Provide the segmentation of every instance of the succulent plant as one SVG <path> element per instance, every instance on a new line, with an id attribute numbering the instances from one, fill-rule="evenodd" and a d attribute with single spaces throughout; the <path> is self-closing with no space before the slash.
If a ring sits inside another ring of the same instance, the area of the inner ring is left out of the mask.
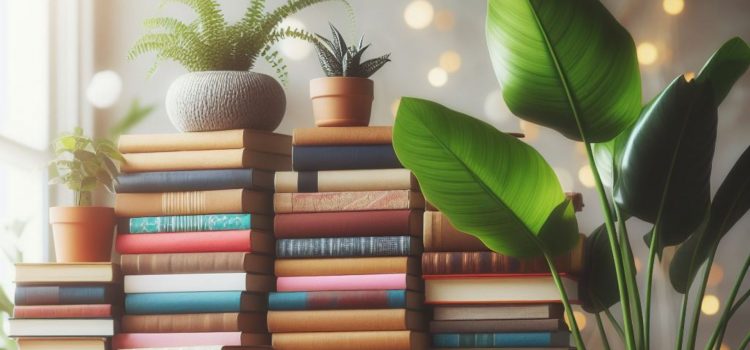
<path id="1" fill-rule="evenodd" d="M 327 77 L 357 77 L 368 78 L 377 71 L 390 60 L 390 53 L 385 55 L 362 62 L 361 61 L 363 53 L 371 44 L 363 45 L 364 35 L 360 39 L 358 45 L 354 46 L 348 46 L 340 32 L 333 25 L 329 23 L 332 34 L 332 38 L 328 39 L 318 34 L 315 34 L 320 41 L 315 43 L 322 68 Z"/>

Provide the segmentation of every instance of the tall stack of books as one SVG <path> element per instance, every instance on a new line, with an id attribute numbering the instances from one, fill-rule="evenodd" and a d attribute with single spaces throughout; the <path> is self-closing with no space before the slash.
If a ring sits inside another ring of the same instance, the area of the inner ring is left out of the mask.
<path id="1" fill-rule="evenodd" d="M 271 344 L 266 325 L 266 295 L 274 287 L 273 266 L 273 172 L 291 169 L 291 138 L 286 135 L 247 130 L 228 130 L 213 132 L 155 135 L 125 135 L 120 138 L 119 148 L 125 159 L 116 194 L 115 212 L 120 220 L 116 248 L 120 254 L 124 277 L 125 313 L 122 319 L 122 334 L 115 336 L 115 345 L 120 349 L 155 348 L 194 346 L 250 346 Z"/>
<path id="2" fill-rule="evenodd" d="M 50 263 L 46 264 L 16 264 L 16 284 L 14 318 L 10 320 L 10 336 L 17 338 L 21 350 L 108 350 L 109 340 L 115 333 L 115 319 L 119 316 L 122 300 L 121 276 L 117 265 L 110 263 Z"/>
<path id="3" fill-rule="evenodd" d="M 275 218 L 277 292 L 269 294 L 268 325 L 274 349 L 281 350 L 327 349 L 390 350 L 422 349 L 427 348 L 426 325 L 422 316 L 423 288 L 419 268 L 419 255 L 422 251 L 421 229 L 424 200 L 411 173 L 400 165 L 391 146 L 391 127 L 329 127 L 323 128 L 296 129 L 293 133 L 293 172 L 280 172 L 276 174 L 274 202 Z"/>
<path id="4" fill-rule="evenodd" d="M 434 349 L 498 348 L 531 348 L 569 349 L 570 333 L 565 321 L 559 293 L 549 272 L 548 266 L 544 258 L 519 259 L 492 252 L 477 238 L 455 229 L 444 214 L 438 211 L 425 211 L 424 216 L 424 253 L 422 257 L 422 270 L 425 281 L 425 302 L 433 307 L 433 318 L 430 322 L 429 329 Z M 585 236 L 581 235 L 574 249 L 555 258 L 555 263 L 568 296 L 574 303 L 578 296 L 576 276 L 582 269 Z M 582 205 L 579 194 L 572 194 L 576 210 L 580 211 Z"/>

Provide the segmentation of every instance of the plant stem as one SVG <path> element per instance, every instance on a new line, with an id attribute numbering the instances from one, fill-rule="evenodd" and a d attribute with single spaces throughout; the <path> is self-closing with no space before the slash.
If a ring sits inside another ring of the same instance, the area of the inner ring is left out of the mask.
<path id="1" fill-rule="evenodd" d="M 630 304 L 627 291 L 626 280 L 623 269 L 622 262 L 622 254 L 620 250 L 617 238 L 611 209 L 593 155 L 590 143 L 584 139 L 588 161 L 595 179 L 596 188 L 599 195 L 600 203 L 605 215 L 605 226 L 607 231 L 618 283 L 618 291 L 620 297 L 625 335 L 625 341 L 627 349 L 635 349 L 635 339 L 634 339 L 632 318 L 630 312 Z"/>
<path id="2" fill-rule="evenodd" d="M 712 335 L 707 344 L 707 349 L 713 348 L 714 344 L 720 344 L 723 339 L 723 332 L 728 322 L 730 315 L 730 311 L 733 307 L 734 301 L 743 281 L 748 269 L 750 266 L 750 256 L 749 254 L 740 272 L 737 277 L 734 285 L 727 300 L 719 322 L 713 332 Z M 713 257 L 712 253 L 711 259 Z"/>
<path id="3" fill-rule="evenodd" d="M 644 324 L 644 341 L 647 346 L 647 348 L 650 347 L 650 325 L 651 303 L 653 280 L 653 273 L 657 249 L 656 245 L 659 232 L 659 220 L 658 217 L 652 231 L 652 235 L 650 243 L 648 264 L 647 269 L 647 277 L 645 310 L 643 322 Z"/>
<path id="4" fill-rule="evenodd" d="M 729 311 L 729 314 L 727 318 L 727 321 L 722 324 L 725 326 L 720 327 L 721 330 L 719 334 L 719 339 L 723 339 L 724 334 L 726 330 L 726 325 L 734 314 L 739 308 L 750 296 L 750 290 L 748 290 L 739 298 L 737 300 Z"/>
<path id="5" fill-rule="evenodd" d="M 675 350 L 679 350 L 682 348 L 683 340 L 683 336 L 686 317 L 688 301 L 689 301 L 689 290 L 686 290 L 684 295 L 683 293 L 680 314 L 680 318 L 678 326 L 677 334 L 677 338 L 675 348 Z"/>
<path id="6" fill-rule="evenodd" d="M 595 313 L 595 316 L 599 333 L 601 337 L 604 350 L 610 350 L 610 346 L 608 338 L 601 319 L 600 313 Z"/>
<path id="7" fill-rule="evenodd" d="M 631 305 L 635 314 L 634 319 L 638 321 L 635 323 L 637 328 L 636 336 L 639 342 L 639 348 L 645 349 L 644 332 L 644 328 L 642 320 L 643 316 L 639 288 L 636 279 L 636 272 L 635 264 L 626 224 L 623 216 L 618 205 L 614 204 L 614 208 L 618 224 L 618 230 L 620 235 L 619 240 L 623 257 L 624 269 L 626 277 L 626 283 L 630 298 Z"/>
<path id="8" fill-rule="evenodd" d="M 620 339 L 620 340 L 624 342 L 624 335 L 622 327 L 619 324 L 609 309 L 604 309 L 605 314 L 609 320 L 613 327 L 617 333 Z"/>
<path id="9" fill-rule="evenodd" d="M 566 290 L 565 290 L 553 260 L 548 250 L 540 244 L 539 247 L 542 251 L 549 267 L 551 275 L 560 294 L 563 305 L 567 316 L 571 331 L 573 334 L 575 343 L 578 350 L 584 350 L 586 349 L 570 303 L 567 294 Z"/>
<path id="10" fill-rule="evenodd" d="M 748 345 L 750 342 L 750 332 L 748 332 L 745 337 L 740 344 L 738 348 L 738 349 L 742 350 L 746 349 Z"/>
<path id="11" fill-rule="evenodd" d="M 701 306 L 705 292 L 710 271 L 718 245 L 714 244 L 711 248 L 708 258 L 705 265 L 705 269 L 696 297 L 695 304 L 691 321 L 691 327 L 689 333 L 688 332 L 689 337 L 687 341 L 687 349 L 694 349 L 701 313 Z"/>

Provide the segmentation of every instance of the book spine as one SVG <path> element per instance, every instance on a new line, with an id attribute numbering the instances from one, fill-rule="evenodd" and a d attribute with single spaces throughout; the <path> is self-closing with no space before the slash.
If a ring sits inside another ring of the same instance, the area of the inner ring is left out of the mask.
<path id="1" fill-rule="evenodd" d="M 242 311 L 242 299 L 243 293 L 239 291 L 227 291 L 223 292 L 187 292 L 165 293 L 138 293 L 125 295 L 125 313 L 133 315 L 156 314 L 179 314 L 202 313 L 221 313 L 238 312 Z"/>
<path id="2" fill-rule="evenodd" d="M 254 180 L 254 169 L 225 169 L 223 170 L 205 170 L 137 173 L 125 174 L 120 174 L 116 186 L 116 193 L 174 192 L 232 189 L 241 188 L 257 190 L 271 190 L 272 188 L 258 186 Z"/>
<path id="3" fill-rule="evenodd" d="M 453 348 L 460 347 L 540 347 L 559 346 L 559 344 L 553 344 L 551 334 L 547 332 L 522 332 L 518 333 L 455 333 L 433 334 L 432 337 L 434 346 L 439 347 Z"/>
<path id="4" fill-rule="evenodd" d="M 221 232 L 196 232 L 145 235 L 137 234 L 119 234 L 116 239 L 116 250 L 121 254 L 146 254 L 169 253 L 212 252 L 252 252 L 252 231 L 223 231 Z"/>
<path id="5" fill-rule="evenodd" d="M 427 347 L 427 343 L 422 334 L 409 331 L 368 331 L 366 332 L 319 332 L 297 333 L 283 333 L 273 334 L 272 347 L 276 350 L 318 350 L 322 349 L 331 350 L 349 350 L 355 348 L 359 350 L 406 350 L 423 349 Z"/>
<path id="6" fill-rule="evenodd" d="M 268 303 L 269 310 L 310 310 L 343 309 L 366 309 L 389 308 L 405 308 L 407 292 L 404 290 L 370 290 L 366 291 L 331 291 L 309 292 L 273 292 L 269 294 Z"/>
<path id="7" fill-rule="evenodd" d="M 65 305 L 88 304 L 107 304 L 113 302 L 113 295 L 114 291 L 110 287 L 104 286 L 17 286 L 15 293 L 15 305 Z"/>
<path id="8" fill-rule="evenodd" d="M 252 214 L 210 214 L 208 215 L 193 215 L 171 216 L 143 217 L 129 218 L 129 233 L 155 233 L 178 232 L 215 231 L 240 230 L 252 229 Z"/>
<path id="9" fill-rule="evenodd" d="M 374 274 L 372 275 L 325 276 L 278 277 L 276 281 L 277 291 L 282 292 L 313 291 L 336 291 L 359 290 L 396 290 L 407 289 L 407 274 Z"/>
<path id="10" fill-rule="evenodd" d="M 154 293 L 177 292 L 236 291 L 267 292 L 273 289 L 273 276 L 261 275 L 256 275 L 241 273 L 213 273 L 211 274 L 187 274 L 137 275 L 125 276 L 123 285 L 124 293 Z"/>
<path id="11" fill-rule="evenodd" d="M 424 199 L 420 193 L 406 190 L 399 190 L 395 191 L 375 191 L 341 192 L 295 193 L 275 193 L 274 198 L 274 208 L 276 213 L 307 213 L 353 211 L 388 210 L 419 209 L 424 207 Z"/>
<path id="12" fill-rule="evenodd" d="M 367 127 L 356 127 L 298 128 L 292 131 L 292 145 L 360 145 L 377 144 L 390 145 L 392 141 L 392 127 L 386 127 L 371 126 Z"/>
<path id="13" fill-rule="evenodd" d="M 112 305 L 106 304 L 95 304 L 93 305 L 32 305 L 28 306 L 18 305 L 14 307 L 14 317 L 22 319 L 32 319 L 36 318 L 51 319 L 80 318 L 113 318 Z"/>
<path id="14" fill-rule="evenodd" d="M 491 251 L 478 238 L 455 229 L 444 214 L 440 212 L 430 211 L 424 211 L 424 243 L 425 251 L 433 252 L 450 251 Z"/>
<path id="15" fill-rule="evenodd" d="M 312 259 L 276 259 L 274 263 L 275 265 L 274 272 L 276 276 L 310 276 L 333 275 L 351 275 L 366 274 L 389 273 L 400 273 L 419 274 L 416 258 L 404 257 L 358 257 L 356 258 L 334 258 Z"/>
<path id="16" fill-rule="evenodd" d="M 416 251 L 412 251 L 412 237 L 408 236 L 397 236 L 393 237 L 348 237 L 326 238 L 282 239 L 277 241 L 276 250 L 276 257 L 283 258 L 324 257 L 385 256 L 404 256 L 417 253 Z"/>
<path id="17" fill-rule="evenodd" d="M 504 333 L 517 332 L 537 332 L 548 331 L 550 332 L 568 330 L 567 326 L 562 319 L 509 319 L 505 320 L 480 320 L 458 321 L 431 321 L 429 327 L 430 333 L 469 333 L 500 332 Z"/>
<path id="18" fill-rule="evenodd" d="M 404 309 L 371 309 L 369 310 L 314 310 L 292 311 L 269 311 L 267 318 L 269 332 L 276 333 L 307 332 L 328 332 L 365 331 L 382 331 L 405 330 L 412 328 L 421 328 L 409 324 L 408 318 L 415 317 Z"/>
<path id="19" fill-rule="evenodd" d="M 154 348 L 163 347 L 196 346 L 203 346 L 221 344 L 225 346 L 237 346 L 264 345 L 270 343 L 269 336 L 258 337 L 257 341 L 252 343 L 243 340 L 245 333 L 235 332 L 195 332 L 193 333 L 121 333 L 116 335 L 113 339 L 113 349 L 122 349 Z"/>
<path id="20" fill-rule="evenodd" d="M 355 236 L 384 236 L 421 235 L 422 211 L 404 210 L 378 210 L 376 211 L 365 211 L 314 213 L 279 214 L 274 217 L 274 233 L 277 238 L 294 238 Z"/>
<path id="21" fill-rule="evenodd" d="M 321 171 L 279 172 L 275 173 L 275 193 L 287 193 L 302 192 L 306 193 L 319 192 L 375 191 L 382 190 L 415 190 L 419 188 L 409 169 L 376 169 L 374 170 L 343 170 Z"/>
<path id="22" fill-rule="evenodd" d="M 549 273 L 549 268 L 545 260 L 541 258 L 521 259 L 507 256 L 492 252 L 427 252 L 422 255 L 422 272 L 426 275 L 459 274 L 479 274 L 492 273 L 496 274 L 541 273 Z M 557 270 L 562 273 L 571 273 L 570 254 L 555 258 Z"/>
<path id="23" fill-rule="evenodd" d="M 115 214 L 119 217 L 159 216 L 180 215 L 215 214 L 226 214 L 252 212 L 260 214 L 272 213 L 270 195 L 260 192 L 254 192 L 241 189 L 232 189 L 228 190 L 181 192 L 149 193 L 119 193 L 115 195 Z"/>
<path id="24" fill-rule="evenodd" d="M 153 254 L 121 255 L 121 269 L 125 275 L 155 274 L 206 273 L 229 272 L 247 272 L 270 273 L 272 269 L 272 260 L 268 257 L 240 252 L 224 252 L 220 253 L 193 253 L 171 254 Z"/>
<path id="25" fill-rule="evenodd" d="M 239 313 L 206 313 L 200 314 L 160 315 L 126 315 L 121 318 L 121 326 L 122 332 L 129 333 L 181 333 L 204 332 L 228 332 L 243 331 L 266 332 L 265 314 Z"/>
<path id="26" fill-rule="evenodd" d="M 355 169 L 380 169 L 403 168 L 397 157 L 393 148 L 391 145 L 364 145 L 360 146 L 293 146 L 292 157 L 292 163 L 294 171 L 340 170 Z"/>

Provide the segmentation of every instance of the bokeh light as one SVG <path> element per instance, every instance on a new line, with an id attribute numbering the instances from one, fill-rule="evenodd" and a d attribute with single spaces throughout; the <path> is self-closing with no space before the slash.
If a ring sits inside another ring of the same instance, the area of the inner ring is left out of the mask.
<path id="1" fill-rule="evenodd" d="M 664 0 L 662 5 L 664 10 L 667 14 L 673 15 L 677 15 L 681 13 L 684 9 L 685 4 L 683 0 Z"/>
<path id="2" fill-rule="evenodd" d="M 461 56 L 457 52 L 450 50 L 444 52 L 440 55 L 439 62 L 440 67 L 446 71 L 450 73 L 456 72 L 460 69 L 461 65 Z"/>
<path id="3" fill-rule="evenodd" d="M 578 178 L 581 183 L 586 187 L 590 188 L 594 188 L 596 185 L 595 179 L 591 167 L 588 165 L 584 165 L 579 169 L 578 174 Z"/>
<path id="4" fill-rule="evenodd" d="M 522 132 L 525 135 L 524 140 L 528 142 L 533 141 L 537 139 L 539 135 L 539 126 L 535 124 L 528 122 L 524 120 L 520 120 L 519 125 Z M 572 183 L 572 177 L 571 180 Z"/>
<path id="5" fill-rule="evenodd" d="M 308 57 L 312 51 L 312 46 L 308 43 L 302 40 L 291 38 L 287 38 L 279 41 L 279 50 L 282 55 L 291 60 L 302 60 Z M 281 28 L 293 28 L 302 30 L 306 30 L 304 23 L 295 18 L 290 17 L 283 20 L 280 25 Z"/>
<path id="6" fill-rule="evenodd" d="M 709 316 L 714 315 L 719 311 L 720 307 L 720 302 L 718 298 L 714 295 L 710 294 L 706 294 L 703 299 L 701 306 L 701 310 L 704 314 Z"/>
<path id="7" fill-rule="evenodd" d="M 726 343 L 722 343 L 720 346 L 719 350 L 731 350 L 731 348 Z"/>
<path id="8" fill-rule="evenodd" d="M 423 29 L 429 26 L 433 20 L 434 14 L 434 10 L 432 5 L 430 2 L 423 0 L 416 0 L 408 4 L 404 12 L 404 20 L 408 26 L 414 29 Z"/>
<path id="9" fill-rule="evenodd" d="M 710 269 L 709 276 L 707 281 L 707 285 L 711 287 L 715 287 L 719 285 L 723 280 L 724 276 L 724 272 L 723 268 L 719 265 L 717 264 L 713 264 Z"/>
<path id="10" fill-rule="evenodd" d="M 684 73 L 684 77 L 686 81 L 690 81 L 694 79 L 695 77 L 695 72 L 691 71 Z"/>
<path id="11" fill-rule="evenodd" d="M 659 53 L 657 47 L 653 44 L 649 42 L 642 42 L 637 47 L 637 57 L 639 62 L 643 65 L 650 65 L 656 62 L 658 58 Z"/>
<path id="12" fill-rule="evenodd" d="M 443 68 L 437 67 L 432 69 L 428 73 L 428 80 L 431 85 L 435 87 L 440 87 L 444 86 L 447 82 L 448 78 L 447 72 Z"/>
<path id="13" fill-rule="evenodd" d="M 95 108 L 108 108 L 115 104 L 119 98 L 122 91 L 123 82 L 120 76 L 115 72 L 111 70 L 103 70 L 94 74 L 89 83 L 86 90 L 86 98 Z"/>
<path id="14" fill-rule="evenodd" d="M 579 329 L 581 331 L 585 329 L 587 324 L 587 318 L 586 316 L 583 312 L 576 310 L 573 311 L 574 317 L 575 319 Z M 570 329 L 570 323 L 568 319 L 567 313 L 564 313 L 564 320 L 565 322 L 568 326 Z"/>
<path id="15" fill-rule="evenodd" d="M 445 32 L 449 31 L 453 29 L 455 25 L 455 17 L 454 13 L 448 10 L 440 10 L 435 13 L 434 18 L 434 24 L 436 28 L 440 31 Z"/>

